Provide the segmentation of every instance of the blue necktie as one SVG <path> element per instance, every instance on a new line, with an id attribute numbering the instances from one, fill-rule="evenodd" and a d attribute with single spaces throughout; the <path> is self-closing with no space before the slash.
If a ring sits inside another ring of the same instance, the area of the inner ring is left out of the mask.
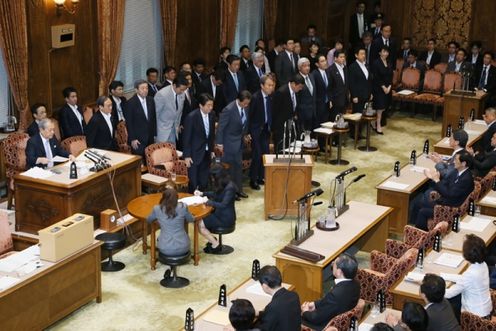
<path id="1" fill-rule="evenodd" d="M 233 74 L 233 78 L 236 88 L 236 89 L 239 93 L 239 83 L 238 78 L 236 73 Z"/>
<path id="2" fill-rule="evenodd" d="M 241 112 L 240 117 L 241 115 L 241 120 L 243 127 L 245 126 L 246 122 L 246 118 L 244 110 L 244 108 L 241 108 Z"/>
<path id="3" fill-rule="evenodd" d="M 480 79 L 478 88 L 480 89 L 484 88 L 487 74 L 487 71 L 488 67 L 486 66 L 484 66 L 484 68 L 482 72 L 481 78 Z"/>

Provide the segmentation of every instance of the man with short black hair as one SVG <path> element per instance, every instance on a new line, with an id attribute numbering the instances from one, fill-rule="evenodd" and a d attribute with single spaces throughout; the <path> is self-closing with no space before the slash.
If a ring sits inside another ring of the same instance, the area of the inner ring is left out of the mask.
<path id="1" fill-rule="evenodd" d="M 356 6 L 356 13 L 352 15 L 350 19 L 349 36 L 349 40 L 351 45 L 355 45 L 362 37 L 364 33 L 369 30 L 369 23 L 367 18 L 365 14 L 366 4 L 364 1 L 357 1 Z"/>
<path id="2" fill-rule="evenodd" d="M 430 38 L 427 43 L 427 50 L 421 54 L 420 55 L 418 59 L 419 61 L 423 61 L 427 65 L 429 69 L 433 69 L 436 65 L 440 63 L 442 57 L 440 53 L 435 49 L 436 45 L 436 39 L 432 38 Z"/>
<path id="3" fill-rule="evenodd" d="M 382 47 L 386 46 L 389 48 L 389 52 L 388 61 L 395 66 L 396 64 L 397 48 L 395 39 L 391 37 L 392 33 L 392 28 L 390 24 L 383 24 L 381 28 L 381 36 L 373 41 L 371 47 L 369 59 L 369 63 L 372 64 L 379 58 L 379 52 L 381 51 Z"/>
<path id="4" fill-rule="evenodd" d="M 460 46 L 458 42 L 451 40 L 453 41 L 448 42 L 447 46 L 447 50 L 448 50 L 447 54 L 444 58 L 443 56 L 442 62 L 447 63 L 449 63 L 455 61 L 456 54 Z"/>
<path id="5" fill-rule="evenodd" d="M 494 56 L 492 52 L 486 51 L 483 56 L 482 65 L 476 70 L 474 79 L 474 83 L 476 90 L 482 90 L 488 94 L 486 101 L 486 107 L 491 107 L 496 105 L 496 67 L 492 65 L 493 60 Z"/>
<path id="6" fill-rule="evenodd" d="M 73 87 L 66 87 L 62 92 L 65 99 L 66 103 L 59 111 L 58 118 L 61 131 L 62 139 L 65 139 L 73 136 L 84 135 L 84 130 L 86 126 L 86 123 L 83 116 L 83 110 L 81 106 L 77 104 L 78 100 L 77 90 Z"/>
<path id="7" fill-rule="evenodd" d="M 230 54 L 227 58 L 228 68 L 225 72 L 225 79 L 222 85 L 225 103 L 228 104 L 235 100 L 240 92 L 246 90 L 246 84 L 244 76 L 240 71 L 240 64 L 241 60 L 238 56 Z"/>
<path id="8" fill-rule="evenodd" d="M 200 87 L 197 91 L 198 95 L 203 94 L 201 93 L 206 93 L 210 95 L 214 98 L 214 108 L 215 118 L 218 119 L 222 110 L 225 106 L 225 102 L 224 95 L 222 90 L 222 86 L 225 75 L 225 72 L 222 70 L 216 70 L 204 80 L 201 82 Z"/>
<path id="9" fill-rule="evenodd" d="M 323 44 L 321 39 L 317 34 L 317 29 L 316 25 L 310 23 L 307 27 L 307 31 L 306 35 L 301 38 L 301 43 L 305 45 L 309 45 L 312 43 L 316 43 L 320 45 L 321 47 Z"/>
<path id="10" fill-rule="evenodd" d="M 297 61 L 296 57 L 294 53 L 295 42 L 293 38 L 287 38 L 285 42 L 284 51 L 279 53 L 275 61 L 275 66 L 274 71 L 276 74 L 278 82 L 277 82 L 279 87 L 284 85 L 288 83 L 290 79 L 297 71 Z"/>
<path id="11" fill-rule="evenodd" d="M 172 66 L 166 66 L 163 70 L 163 74 L 164 82 L 162 87 L 165 87 L 172 84 L 177 75 L 176 69 Z"/>
<path id="12" fill-rule="evenodd" d="M 146 70 L 146 74 L 148 86 L 148 96 L 154 97 L 156 93 L 160 90 L 160 86 L 158 86 L 158 70 L 155 68 L 149 68 Z"/>
<path id="13" fill-rule="evenodd" d="M 357 273 L 358 265 L 356 259 L 352 256 L 345 253 L 339 256 L 334 262 L 332 266 L 333 274 L 335 278 L 335 286 L 322 299 L 311 302 L 304 302 L 301 307 L 302 311 L 302 320 L 303 324 L 316 330 L 322 330 L 332 318 L 336 316 L 352 309 L 356 306 L 360 298 L 360 283 L 354 279 Z"/>
<path id="14" fill-rule="evenodd" d="M 195 89 L 197 92 L 200 87 L 201 82 L 208 77 L 205 73 L 205 68 L 206 64 L 204 59 L 202 58 L 198 58 L 193 61 L 193 67 L 192 78 Z"/>
<path id="15" fill-rule="evenodd" d="M 241 72 L 245 72 L 252 66 L 251 55 L 251 51 L 248 45 L 242 45 L 239 50 L 239 55 L 241 60 L 240 63 L 240 70 Z"/>
<path id="16" fill-rule="evenodd" d="M 471 63 L 465 60 L 467 55 L 465 49 L 461 48 L 459 49 L 458 49 L 456 53 L 455 60 L 448 63 L 447 72 L 454 72 L 464 74 L 470 74 L 472 79 L 473 70 L 473 67 Z"/>
<path id="17" fill-rule="evenodd" d="M 109 96 L 112 103 L 112 121 L 117 124 L 119 122 L 125 120 L 123 111 L 125 102 L 126 102 L 126 98 L 123 96 L 124 92 L 124 86 L 123 82 L 114 80 L 109 86 Z"/>
<path id="18" fill-rule="evenodd" d="M 300 331 L 301 327 L 301 311 L 299 298 L 296 292 L 289 291 L 282 286 L 282 277 L 280 271 L 274 266 L 267 265 L 260 270 L 258 279 L 264 292 L 272 296 L 272 300 L 259 315 L 259 328 L 263 331 Z"/>
<path id="19" fill-rule="evenodd" d="M 481 53 L 482 49 L 482 43 L 479 41 L 472 41 L 470 45 L 470 51 L 471 55 L 470 57 L 470 61 L 469 61 L 472 65 L 477 70 L 482 66 L 483 60 L 483 54 Z"/>
<path id="20" fill-rule="evenodd" d="M 278 55 L 284 50 L 284 46 L 285 42 L 283 39 L 278 39 L 275 44 L 274 48 L 270 51 L 268 52 L 267 56 L 269 63 L 269 64 L 271 71 L 275 71 L 275 62 Z"/>
<path id="21" fill-rule="evenodd" d="M 33 121 L 27 129 L 27 132 L 30 137 L 34 136 L 35 134 L 39 133 L 39 124 L 43 119 L 47 118 L 47 114 L 46 105 L 45 105 L 41 103 L 35 103 L 31 108 L 31 112 L 34 119 Z"/>

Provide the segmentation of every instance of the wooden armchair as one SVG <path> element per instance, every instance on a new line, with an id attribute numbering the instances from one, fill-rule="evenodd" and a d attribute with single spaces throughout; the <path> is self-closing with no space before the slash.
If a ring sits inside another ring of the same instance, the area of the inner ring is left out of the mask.
<path id="1" fill-rule="evenodd" d="M 118 151 L 124 153 L 131 154 L 131 148 L 128 143 L 128 134 L 126 125 L 125 121 L 120 121 L 117 126 L 115 138 L 118 146 Z"/>
<path id="2" fill-rule="evenodd" d="M 492 314 L 493 316 L 491 320 L 484 319 L 476 315 L 469 312 L 463 311 L 462 310 L 460 319 L 461 325 L 461 329 L 463 330 L 492 331 L 496 330 L 496 290 L 490 289 L 493 308 Z"/>
<path id="3" fill-rule="evenodd" d="M 412 101 L 415 96 L 416 96 L 418 91 L 420 87 L 420 78 L 421 74 L 419 69 L 413 68 L 406 68 L 402 70 L 401 78 L 401 82 L 399 86 L 400 90 L 406 89 L 414 91 L 415 93 L 408 95 L 403 95 L 398 93 L 398 91 L 393 91 L 392 94 L 393 100 L 398 101 Z"/>
<path id="4" fill-rule="evenodd" d="M 431 69 L 426 72 L 424 77 L 423 88 L 423 93 L 419 94 L 414 97 L 414 102 L 424 104 L 429 104 L 433 106 L 433 116 L 432 118 L 435 122 L 437 113 L 437 107 L 441 105 L 437 101 L 440 96 L 442 92 L 443 84 L 443 79 L 442 74 L 438 71 Z"/>
<path id="5" fill-rule="evenodd" d="M 371 263 L 369 269 L 358 269 L 357 278 L 361 286 L 361 298 L 369 302 L 375 302 L 377 294 L 381 289 L 383 290 L 385 295 L 387 304 L 392 304 L 392 296 L 389 292 L 390 288 L 414 266 L 418 253 L 418 249 L 414 248 L 411 248 L 406 251 L 404 255 L 397 259 L 389 256 L 384 253 L 375 250 L 371 252 L 370 258 Z"/>
<path id="6" fill-rule="evenodd" d="M 443 74 L 445 74 L 447 70 L 447 65 L 448 67 L 447 63 L 439 63 L 434 66 L 434 70 L 438 71 Z"/>
<path id="7" fill-rule="evenodd" d="M 29 139 L 29 135 L 25 133 L 14 132 L 14 133 L 9 134 L 2 144 L 2 150 L 5 158 L 6 176 L 8 180 L 8 209 L 12 209 L 12 205 L 14 190 L 14 176 L 26 170 L 26 153 L 25 153 L 27 142 Z"/>
<path id="8" fill-rule="evenodd" d="M 61 143 L 61 147 L 69 153 L 75 156 L 79 155 L 82 152 L 87 149 L 86 136 L 82 135 L 80 136 L 74 136 L 64 139 Z"/>
<path id="9" fill-rule="evenodd" d="M 427 232 L 410 225 L 406 225 L 404 229 L 404 239 L 401 241 L 390 239 L 386 239 L 385 248 L 386 255 L 396 258 L 399 258 L 404 255 L 407 250 L 411 248 L 416 248 L 418 249 L 423 248 L 428 249 L 433 247 L 435 236 L 438 231 L 443 237 L 449 230 L 449 224 L 446 222 L 440 222 L 431 230 Z"/>
<path id="10" fill-rule="evenodd" d="M 186 162 L 179 159 L 174 145 L 170 143 L 154 143 L 145 148 L 146 165 L 149 173 L 152 174 L 168 178 L 172 171 L 179 175 L 188 176 Z"/>

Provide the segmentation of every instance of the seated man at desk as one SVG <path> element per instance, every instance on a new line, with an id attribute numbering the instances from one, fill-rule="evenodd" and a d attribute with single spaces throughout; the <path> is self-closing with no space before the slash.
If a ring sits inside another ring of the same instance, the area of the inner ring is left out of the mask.
<path id="1" fill-rule="evenodd" d="M 496 131 L 491 138 L 491 145 L 492 149 L 488 152 L 484 153 L 484 155 L 480 157 L 476 157 L 472 148 L 467 148 L 468 152 L 472 154 L 474 157 L 473 173 L 475 177 L 484 177 L 492 168 L 496 166 Z"/>
<path id="2" fill-rule="evenodd" d="M 28 140 L 26 148 L 26 158 L 27 170 L 36 166 L 43 168 L 53 167 L 54 163 L 53 159 L 55 156 L 68 157 L 71 161 L 75 158 L 62 148 L 57 140 L 54 136 L 55 130 L 53 120 L 46 118 L 39 122 L 39 134 L 36 134 Z"/>
<path id="3" fill-rule="evenodd" d="M 347 254 L 341 254 L 335 261 L 332 266 L 335 279 L 335 285 L 331 291 L 326 294 L 323 299 L 312 302 L 305 302 L 302 306 L 302 322 L 303 324 L 316 330 L 322 330 L 332 318 L 336 316 L 352 309 L 356 306 L 360 297 L 360 284 L 354 279 L 356 275 L 358 267 L 358 263 L 354 257 Z"/>
<path id="4" fill-rule="evenodd" d="M 479 152 L 479 157 L 483 155 L 486 152 L 492 150 L 491 145 L 491 139 L 493 135 L 496 131 L 496 108 L 490 107 L 485 110 L 483 117 L 484 120 L 487 125 L 487 130 L 483 134 L 481 140 L 481 144 Z"/>
<path id="5" fill-rule="evenodd" d="M 459 130 L 454 131 L 449 140 L 449 146 L 453 149 L 453 153 L 448 159 L 444 159 L 441 155 L 435 152 L 431 153 L 429 157 L 432 161 L 436 163 L 435 168 L 440 174 L 442 178 L 451 172 L 454 168 L 454 161 L 456 153 L 460 151 L 465 149 L 468 141 L 468 135 L 466 131 L 462 129 L 457 129 Z"/>
<path id="6" fill-rule="evenodd" d="M 424 172 L 425 176 L 434 182 L 434 190 L 441 196 L 435 200 L 430 198 L 423 201 L 421 205 L 417 205 L 415 209 L 419 209 L 415 222 L 416 227 L 426 231 L 428 230 L 428 220 L 432 218 L 434 214 L 434 205 L 460 206 L 474 189 L 474 183 L 472 174 L 469 169 L 473 164 L 473 157 L 466 151 L 463 150 L 456 153 L 454 163 L 455 170 L 442 179 L 438 171 L 432 172 L 427 168 Z"/>
<path id="7" fill-rule="evenodd" d="M 274 266 L 267 265 L 260 269 L 259 278 L 263 291 L 273 297 L 271 301 L 259 315 L 259 323 L 258 327 L 263 331 L 278 331 L 282 330 L 289 331 L 300 331 L 301 327 L 301 313 L 299 297 L 297 293 L 288 290 L 281 286 L 282 282 L 282 277 L 280 271 Z"/>

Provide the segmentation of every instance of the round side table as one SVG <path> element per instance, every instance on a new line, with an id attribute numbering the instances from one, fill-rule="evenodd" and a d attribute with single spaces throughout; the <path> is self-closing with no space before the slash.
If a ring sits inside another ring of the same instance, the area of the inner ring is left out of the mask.
<path id="1" fill-rule="evenodd" d="M 330 161 L 329 163 L 335 165 L 348 165 L 350 161 L 344 160 L 342 158 L 342 148 L 343 136 L 349 132 L 350 130 L 348 126 L 347 127 L 341 128 L 334 127 L 333 130 L 334 131 L 338 134 L 338 143 L 337 158 L 335 159 Z"/>
<path id="2" fill-rule="evenodd" d="M 361 119 L 367 123 L 366 134 L 366 144 L 367 145 L 358 147 L 360 151 L 368 152 L 372 152 L 377 151 L 377 147 L 370 146 L 370 134 L 371 122 L 375 121 L 378 117 L 376 115 L 368 116 L 364 114 L 363 114 L 361 118 Z"/>
<path id="3" fill-rule="evenodd" d="M 320 150 L 320 148 L 318 145 L 315 147 L 304 147 L 302 144 L 302 150 L 303 154 L 308 154 L 313 156 L 315 163 L 317 160 L 317 156 Z M 311 183 L 313 187 L 319 187 L 321 184 L 319 182 L 312 180 Z"/>

